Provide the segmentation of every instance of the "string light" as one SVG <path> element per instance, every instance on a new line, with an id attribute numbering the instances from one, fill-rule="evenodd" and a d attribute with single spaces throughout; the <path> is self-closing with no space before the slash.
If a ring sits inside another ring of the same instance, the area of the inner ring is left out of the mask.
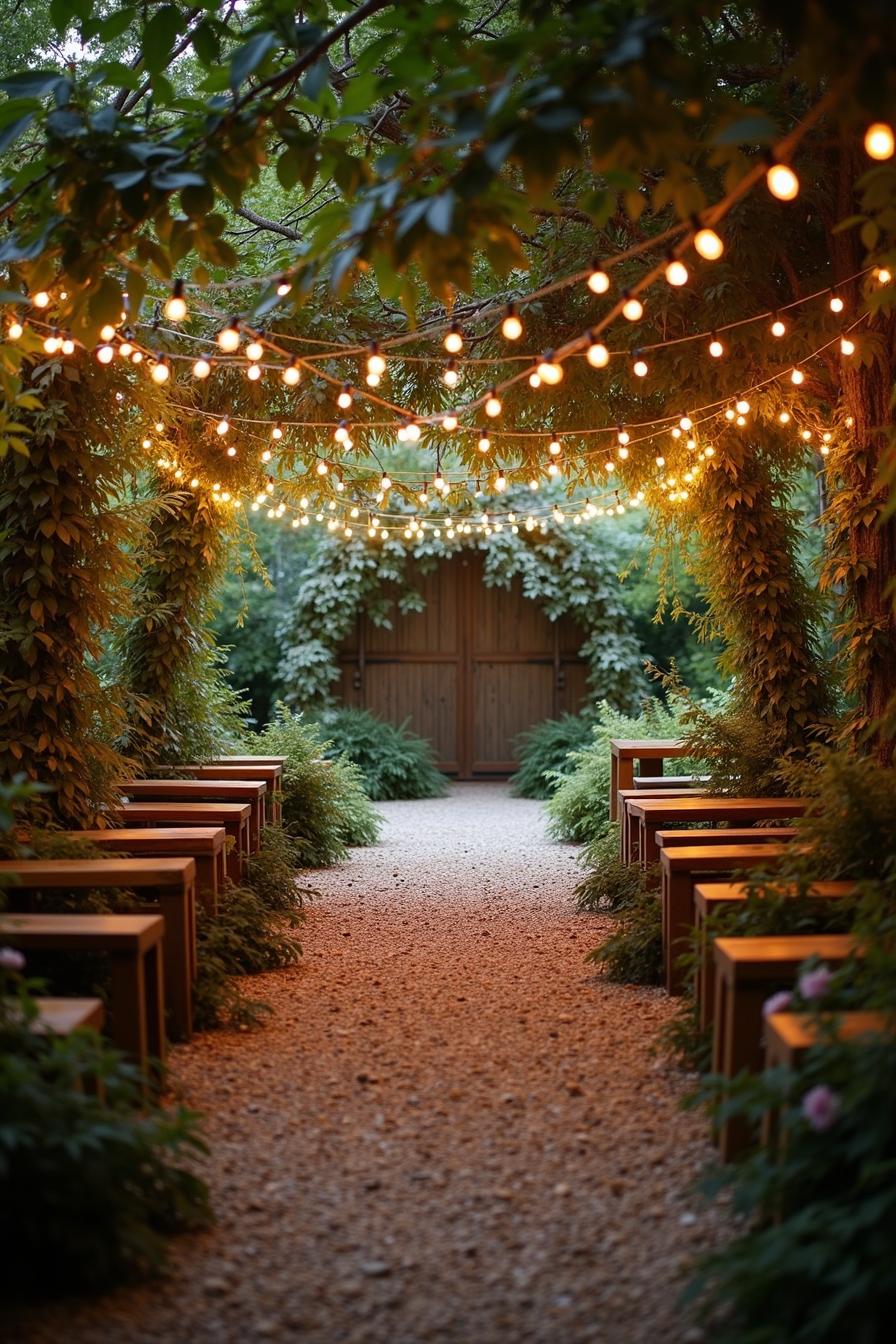
<path id="1" fill-rule="evenodd" d="M 560 442 L 554 437 L 549 444 L 549 454 L 554 457 L 559 456 L 562 450 Z"/>
<path id="2" fill-rule="evenodd" d="M 456 430 L 458 426 L 458 416 L 452 412 L 442 416 L 442 427 L 449 432 Z"/>
<path id="3" fill-rule="evenodd" d="M 192 367 L 192 373 L 195 378 L 199 380 L 204 380 L 210 375 L 212 367 L 210 360 L 204 355 L 198 358 L 194 363 Z"/>
<path id="4" fill-rule="evenodd" d="M 301 375 L 300 369 L 296 359 L 292 359 L 284 368 L 281 374 L 281 379 L 284 384 L 288 386 L 294 386 L 299 383 Z"/>
<path id="5" fill-rule="evenodd" d="M 264 354 L 264 347 L 258 338 L 254 338 L 247 345 L 245 351 L 246 357 L 251 361 L 257 361 L 261 360 Z"/>
<path id="6" fill-rule="evenodd" d="M 601 295 L 607 292 L 610 286 L 610 280 L 609 276 L 602 268 L 599 262 L 595 261 L 592 265 L 592 268 L 587 281 L 588 287 L 595 295 Z"/>
<path id="7" fill-rule="evenodd" d="M 238 318 L 232 318 L 226 327 L 220 330 L 217 336 L 217 344 L 223 353 L 234 353 L 239 347 L 241 340 L 239 328 L 239 322 Z"/>
<path id="8" fill-rule="evenodd" d="M 710 227 L 698 227 L 693 240 L 695 249 L 704 260 L 711 261 L 719 260 L 724 251 L 724 244 L 720 236 Z"/>
<path id="9" fill-rule="evenodd" d="M 118 350 L 119 356 L 127 360 L 134 351 L 134 345 L 128 340 L 124 340 L 119 343 Z M 71 344 L 73 352 L 74 346 L 74 342 L 62 342 L 62 345 Z"/>
<path id="10" fill-rule="evenodd" d="M 866 131 L 864 138 L 864 148 L 869 157 L 878 161 L 883 161 L 892 157 L 896 146 L 893 129 L 888 123 L 876 122 L 870 125 Z"/>
<path id="11" fill-rule="evenodd" d="M 668 283 L 674 287 L 680 287 L 686 284 L 689 278 L 689 272 L 684 262 L 676 258 L 670 253 L 668 256 L 668 262 L 665 271 L 665 277 Z"/>
<path id="12" fill-rule="evenodd" d="M 70 355 L 74 353 L 75 349 L 75 341 L 70 337 L 64 337 L 62 341 L 61 348 L 63 354 Z"/>
<path id="13" fill-rule="evenodd" d="M 632 322 L 638 321 L 643 315 L 643 305 L 639 298 L 630 294 L 629 291 L 625 291 L 623 296 L 624 300 L 622 311 L 623 316 L 628 320 Z"/>
<path id="14" fill-rule="evenodd" d="M 725 352 L 725 347 L 721 340 L 713 333 L 708 349 L 711 357 L 715 358 L 719 358 L 723 356 Z"/>
<path id="15" fill-rule="evenodd" d="M 20 339 L 24 332 L 24 327 L 17 319 L 13 319 L 10 323 L 7 332 L 8 338 L 12 341 L 16 341 Z"/>
<path id="16" fill-rule="evenodd" d="M 187 305 L 184 296 L 184 281 L 179 278 L 174 281 L 172 292 L 165 305 L 164 312 L 166 317 L 173 322 L 182 322 L 187 314 Z"/>
<path id="17" fill-rule="evenodd" d="M 276 441 L 282 440 L 284 433 L 282 425 L 279 421 L 271 428 L 271 438 Z"/>
<path id="18" fill-rule="evenodd" d="M 789 412 L 783 409 L 778 416 L 779 423 L 783 425 L 789 424 L 791 420 L 791 416 Z"/>
<path id="19" fill-rule="evenodd" d="M 875 277 L 879 284 L 882 285 L 888 284 L 892 279 L 892 275 L 889 269 L 885 267 L 878 267 L 875 271 Z"/>
<path id="20" fill-rule="evenodd" d="M 258 381 L 262 376 L 262 368 L 256 363 L 254 363 L 249 365 L 246 371 L 246 375 L 249 381 Z"/>
<path id="21" fill-rule="evenodd" d="M 751 408 L 749 401 L 744 398 L 740 398 L 735 404 L 735 410 L 739 415 L 744 416 L 750 412 Z"/>
<path id="22" fill-rule="evenodd" d="M 342 388 L 337 398 L 337 404 L 340 409 L 349 409 L 353 404 L 353 391 L 351 383 L 347 381 L 343 383 Z"/>
<path id="23" fill-rule="evenodd" d="M 840 343 L 840 348 L 841 354 L 848 357 L 854 354 L 856 349 L 855 344 L 845 333 L 841 338 Z"/>
<path id="24" fill-rule="evenodd" d="M 507 479 L 502 469 L 499 468 L 498 474 L 495 479 L 494 486 L 495 490 L 499 493 L 503 493 L 507 487 Z"/>
<path id="25" fill-rule="evenodd" d="M 477 445 L 479 451 L 484 454 L 490 450 L 491 442 L 489 438 L 485 432 L 481 430 Z"/>
<path id="26" fill-rule="evenodd" d="M 830 310 L 835 313 L 839 313 L 843 311 L 844 307 L 844 300 L 832 289 L 829 301 Z"/>
<path id="27" fill-rule="evenodd" d="M 457 354 L 463 349 L 463 338 L 459 324 L 453 321 L 443 340 L 444 347 L 449 354 Z"/>
<path id="28" fill-rule="evenodd" d="M 384 473 L 381 479 L 380 488 L 384 494 L 390 490 L 392 486 L 392 482 L 388 475 Z"/>
<path id="29" fill-rule="evenodd" d="M 235 457 L 237 454 L 237 448 L 233 445 L 229 445 L 226 451 L 226 455 L 231 458 Z"/>
<path id="30" fill-rule="evenodd" d="M 279 278 L 276 289 L 276 292 L 279 297 L 284 297 L 290 293 L 292 289 L 292 282 L 284 275 Z"/>
<path id="31" fill-rule="evenodd" d="M 55 329 L 44 339 L 43 346 L 44 351 L 48 354 L 54 354 L 61 348 L 62 340 Z"/>
<path id="32" fill-rule="evenodd" d="M 502 408 L 502 403 L 496 392 L 496 388 L 492 387 L 484 407 L 485 412 L 489 417 L 494 418 L 501 414 Z"/>
<path id="33" fill-rule="evenodd" d="M 455 360 L 449 359 L 446 364 L 442 374 L 442 381 L 448 388 L 452 389 L 456 387 L 459 381 L 459 374 Z"/>
<path id="34" fill-rule="evenodd" d="M 47 291 L 42 290 L 37 292 L 32 296 L 31 301 L 33 306 L 39 309 L 47 308 L 49 301 L 49 295 Z"/>
<path id="35" fill-rule="evenodd" d="M 548 351 L 542 357 L 535 371 L 540 381 L 554 387 L 563 379 L 564 371 L 561 365 L 553 359 L 553 351 Z"/>
<path id="36" fill-rule="evenodd" d="M 805 381 L 805 376 L 803 372 L 800 368 L 794 367 L 791 371 L 790 377 L 791 381 L 794 385 L 800 385 Z"/>
<path id="37" fill-rule="evenodd" d="M 219 436 L 222 437 L 226 436 L 230 429 L 230 423 L 226 417 L 218 421 L 216 427 L 216 431 Z"/>
<path id="38" fill-rule="evenodd" d="M 621 424 L 617 429 L 617 441 L 619 445 L 626 446 L 630 441 L 630 434 Z"/>
<path id="39" fill-rule="evenodd" d="M 104 343 L 108 343 L 112 341 L 116 332 L 116 328 L 110 324 L 105 324 L 100 330 L 100 340 Z"/>
<path id="40" fill-rule="evenodd" d="M 766 175 L 766 184 L 771 194 L 776 198 L 783 201 L 790 201 L 795 199 L 799 193 L 800 185 L 797 175 L 789 165 L 779 162 L 771 162 Z"/>
<path id="41" fill-rule="evenodd" d="M 107 365 L 111 363 L 115 355 L 115 350 L 110 344 L 103 344 L 98 347 L 96 351 L 96 358 L 102 364 Z"/>
<path id="42" fill-rule="evenodd" d="M 786 332 L 786 325 L 782 319 L 776 314 L 770 328 L 772 335 L 777 338 L 783 337 Z"/>
<path id="43" fill-rule="evenodd" d="M 366 366 L 366 381 L 368 386 L 373 387 L 379 386 L 382 376 L 385 372 L 386 362 L 376 341 L 372 341 L 368 347 L 369 351 Z"/>
<path id="44" fill-rule="evenodd" d="M 156 355 L 151 371 L 151 378 L 155 383 L 161 385 L 169 381 L 171 369 L 166 355 Z"/>
<path id="45" fill-rule="evenodd" d="M 588 336 L 589 344 L 587 348 L 586 355 L 587 360 L 592 367 L 601 368 L 606 366 L 609 360 L 609 352 L 607 348 L 604 344 L 597 340 L 593 333 L 589 332 Z"/>
<path id="46" fill-rule="evenodd" d="M 502 323 L 502 334 L 507 340 L 514 341 L 520 338 L 523 328 L 514 303 L 509 303 L 507 307 L 507 311 Z"/>
<path id="47" fill-rule="evenodd" d="M 636 351 L 632 371 L 636 377 L 643 378 L 647 376 L 649 370 L 648 365 L 642 354 Z"/>

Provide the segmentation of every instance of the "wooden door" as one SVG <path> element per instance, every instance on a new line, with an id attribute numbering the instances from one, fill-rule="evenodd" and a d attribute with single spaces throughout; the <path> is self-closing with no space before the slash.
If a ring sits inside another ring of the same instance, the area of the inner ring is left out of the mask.
<path id="1" fill-rule="evenodd" d="M 517 768 L 511 741 L 521 731 L 546 718 L 579 708 L 586 692 L 585 667 L 578 655 L 583 635 L 572 621 L 550 622 L 537 605 L 523 596 L 519 579 L 508 590 L 487 588 L 482 581 L 482 555 L 472 552 L 451 558 L 418 582 L 425 604 L 423 611 L 393 615 L 391 629 L 376 627 L 362 612 L 355 631 L 341 651 L 342 697 L 346 703 L 362 705 L 394 723 L 409 719 L 411 729 L 432 741 L 440 768 L 462 779 L 507 775 Z"/>

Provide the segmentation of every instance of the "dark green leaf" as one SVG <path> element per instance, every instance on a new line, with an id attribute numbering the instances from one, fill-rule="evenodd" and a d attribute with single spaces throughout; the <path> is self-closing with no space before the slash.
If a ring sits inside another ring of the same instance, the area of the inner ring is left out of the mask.
<path id="1" fill-rule="evenodd" d="M 4 152 L 9 146 L 13 144 L 34 120 L 34 115 L 30 114 L 20 118 L 0 131 L 0 153 Z"/>
<path id="2" fill-rule="evenodd" d="M 454 193 L 448 190 L 441 193 L 432 200 L 426 212 L 426 220 L 429 227 L 432 231 L 442 236 L 448 235 L 451 231 L 454 207 Z"/>
<path id="3" fill-rule="evenodd" d="M 258 67 L 265 58 L 277 46 L 277 40 L 271 31 L 263 31 L 254 35 L 235 52 L 231 59 L 229 81 L 232 88 L 237 89 Z"/>
<path id="4" fill-rule="evenodd" d="M 305 96 L 315 102 L 322 91 L 328 84 L 330 69 L 327 59 L 325 57 L 315 63 L 307 73 L 302 83 L 302 90 Z"/>
<path id="5" fill-rule="evenodd" d="M 117 191 L 124 191 L 129 189 L 144 179 L 146 175 L 145 170 L 141 169 L 113 173 L 106 176 L 104 180 L 109 182 Z"/>
<path id="6" fill-rule="evenodd" d="M 153 74 L 161 72 L 168 64 L 173 46 L 182 29 L 186 16 L 181 14 L 177 7 L 169 4 L 162 7 L 151 17 L 144 30 L 143 39 L 143 52 L 146 68 Z"/>
<path id="7" fill-rule="evenodd" d="M 65 82 L 65 78 L 57 71 L 45 70 L 19 72 L 0 81 L 0 89 L 12 96 L 25 96 L 42 97 L 55 88 L 57 84 Z"/>

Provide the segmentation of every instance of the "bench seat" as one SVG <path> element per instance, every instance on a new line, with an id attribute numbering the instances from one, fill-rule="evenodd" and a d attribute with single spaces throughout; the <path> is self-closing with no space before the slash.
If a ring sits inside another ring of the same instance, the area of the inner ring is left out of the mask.
<path id="1" fill-rule="evenodd" d="M 248 803 L 251 809 L 249 831 L 250 854 L 258 852 L 261 832 L 264 824 L 264 798 L 268 788 L 265 781 L 209 779 L 155 779 L 125 780 L 120 787 L 129 801 Z"/>
<path id="2" fill-rule="evenodd" d="M 685 788 L 648 790 L 631 788 L 620 790 L 618 794 L 618 815 L 620 823 L 620 856 L 623 862 L 629 863 L 638 861 L 638 847 L 639 835 L 637 818 L 633 817 L 628 807 L 632 800 L 657 799 L 692 798 L 705 796 L 701 790 L 690 787 Z"/>
<path id="3" fill-rule="evenodd" d="M 665 760 L 686 755 L 686 747 L 677 739 L 615 739 L 610 739 L 611 767 L 609 798 L 609 815 L 611 821 L 618 818 L 618 791 L 633 788 L 635 760 L 639 761 L 639 772 L 641 776 L 663 776 Z"/>
<path id="4" fill-rule="evenodd" d="M 76 839 L 82 838 L 102 850 L 132 857 L 191 857 L 196 865 L 197 891 L 208 913 L 214 915 L 217 909 L 217 899 L 225 878 L 226 848 L 226 832 L 223 826 L 211 827 L 128 827 L 66 832 L 64 834 Z"/>
<path id="5" fill-rule="evenodd" d="M 626 808 L 638 826 L 638 856 L 642 869 L 658 862 L 659 851 L 655 836 L 659 830 L 672 828 L 676 823 L 702 822 L 714 827 L 722 823 L 742 824 L 763 821 L 788 820 L 802 816 L 812 804 L 812 800 L 795 798 L 751 798 L 696 795 L 692 792 L 687 796 L 650 797 L 637 795 L 626 801 Z"/>
<path id="6" fill-rule="evenodd" d="M 145 826 L 185 828 L 213 826 L 224 828 L 229 843 L 225 858 L 226 873 L 236 884 L 241 880 L 243 863 L 250 853 L 249 843 L 250 805 L 242 803 L 152 802 L 141 801 L 125 803 L 108 810 L 109 819 L 130 828 Z"/>

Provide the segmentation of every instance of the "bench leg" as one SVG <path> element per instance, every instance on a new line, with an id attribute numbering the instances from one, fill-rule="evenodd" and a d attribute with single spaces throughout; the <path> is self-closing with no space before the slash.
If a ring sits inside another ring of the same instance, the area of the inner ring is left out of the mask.
<path id="1" fill-rule="evenodd" d="M 659 850 L 656 838 L 657 832 L 663 822 L 652 822 L 646 819 L 642 819 L 640 825 L 638 855 L 640 866 L 645 869 L 657 864 L 659 860 Z"/>
<path id="2" fill-rule="evenodd" d="M 663 950 L 666 990 L 671 995 L 680 995 L 685 991 L 685 977 L 677 964 L 678 957 L 687 949 L 687 941 L 693 925 L 693 882 L 689 873 L 663 873 L 662 892 L 663 914 Z"/>
<path id="3" fill-rule="evenodd" d="M 136 1060 L 143 1071 L 147 1073 L 150 1051 L 149 1028 L 147 1020 L 147 991 L 145 959 L 141 956 L 123 953 L 110 955 L 112 1028 L 111 1037 L 116 1046 Z"/>
<path id="4" fill-rule="evenodd" d="M 197 876 L 197 885 L 199 896 L 206 913 L 214 917 L 217 913 L 217 900 L 219 888 L 219 867 L 217 855 L 201 855 L 195 857 Z"/>
<path id="5" fill-rule="evenodd" d="M 158 1060 L 160 1065 L 164 1065 L 167 1051 L 167 1040 L 165 1026 L 164 965 L 163 939 L 147 950 L 144 958 L 145 968 L 144 976 L 148 1043 L 150 1054 Z"/>
<path id="6" fill-rule="evenodd" d="M 159 903 L 165 922 L 164 986 L 165 1002 L 170 1015 L 171 1033 L 173 1039 L 188 1041 L 192 1033 L 192 981 L 195 971 L 195 904 L 191 888 L 187 891 L 159 892 Z"/>
<path id="7" fill-rule="evenodd" d="M 736 985 L 730 997 L 728 1008 L 728 1020 L 722 1064 L 722 1072 L 729 1080 L 745 1069 L 755 1072 L 761 1071 L 763 1059 L 762 1034 L 762 1008 L 770 990 L 764 984 Z M 721 1160 L 728 1163 L 749 1147 L 754 1140 L 753 1128 L 741 1117 L 726 1120 L 720 1128 L 718 1139 Z"/>

